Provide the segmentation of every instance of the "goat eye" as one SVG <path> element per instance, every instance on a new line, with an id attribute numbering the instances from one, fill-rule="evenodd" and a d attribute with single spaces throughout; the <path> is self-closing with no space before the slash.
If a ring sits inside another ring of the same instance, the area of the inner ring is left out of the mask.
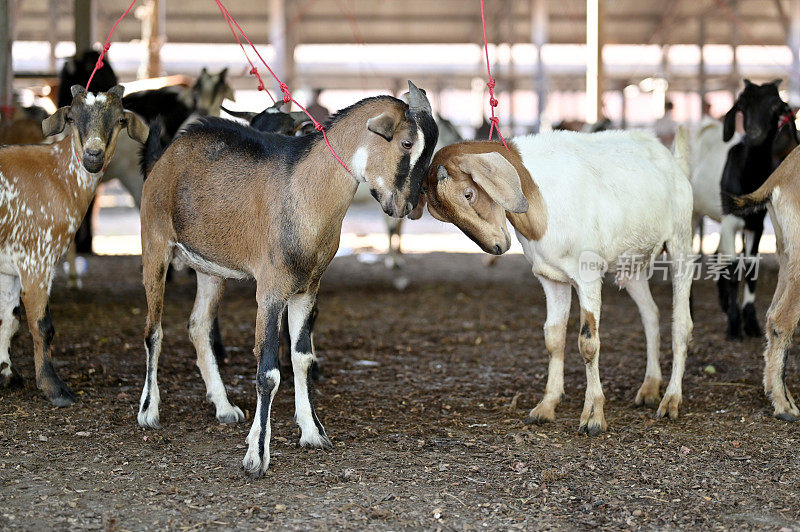
<path id="1" fill-rule="evenodd" d="M 119 124 L 124 126 L 127 125 L 128 122 L 126 118 L 122 118 L 120 119 L 119 120 Z"/>
<path id="2" fill-rule="evenodd" d="M 401 143 L 402 147 L 407 150 L 410 150 L 413 145 L 413 144 L 411 141 L 407 140 L 402 140 Z"/>
<path id="3" fill-rule="evenodd" d="M 475 194 L 473 190 L 474 189 L 468 188 L 464 190 L 464 196 L 466 200 L 470 203 L 473 203 L 475 198 Z"/>

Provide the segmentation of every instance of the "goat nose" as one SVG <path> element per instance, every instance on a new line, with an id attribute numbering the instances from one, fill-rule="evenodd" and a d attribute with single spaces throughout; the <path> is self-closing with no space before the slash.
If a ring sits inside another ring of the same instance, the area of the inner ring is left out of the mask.
<path id="1" fill-rule="evenodd" d="M 502 254 L 502 249 L 500 245 L 499 244 L 495 244 L 493 249 L 494 253 L 494 254 L 498 255 Z"/>
<path id="2" fill-rule="evenodd" d="M 84 154 L 91 158 L 99 158 L 102 154 L 103 153 L 101 149 L 93 148 L 89 149 L 85 149 Z"/>

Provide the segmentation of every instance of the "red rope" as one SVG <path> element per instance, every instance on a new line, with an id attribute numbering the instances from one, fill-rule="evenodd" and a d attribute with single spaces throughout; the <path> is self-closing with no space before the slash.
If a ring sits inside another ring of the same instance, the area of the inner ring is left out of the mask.
<path id="1" fill-rule="evenodd" d="M 488 50 L 488 44 L 484 8 L 484 0 L 481 0 L 481 13 L 486 63 L 488 76 L 489 100 L 491 115 L 490 121 L 491 125 L 489 135 L 489 139 L 491 139 L 494 131 L 496 131 L 506 149 L 509 149 L 503 136 L 499 128 L 499 120 L 495 115 L 495 109 L 498 105 L 498 101 L 495 97 L 494 93 L 495 81 L 492 77 L 491 73 Z"/>
<path id="2" fill-rule="evenodd" d="M 99 69 L 104 65 L 103 60 L 105 53 L 110 49 L 110 40 L 117 27 L 124 17 L 130 12 L 137 0 L 133 0 L 127 9 L 117 20 L 110 31 L 105 43 L 94 68 L 87 82 L 85 87 L 87 91 L 95 73 Z"/>
<path id="3" fill-rule="evenodd" d="M 267 69 L 278 84 L 281 92 L 283 93 L 283 102 L 286 103 L 292 102 L 306 114 L 312 122 L 316 131 L 321 132 L 328 148 L 331 153 L 344 169 L 351 173 L 348 167 L 341 159 L 333 148 L 328 138 L 323 125 L 316 121 L 310 113 L 292 97 L 287 85 L 281 81 L 275 73 L 269 66 L 260 54 L 255 46 L 242 29 L 234 18 L 224 6 L 221 0 L 215 0 L 215 1 L 223 15 L 229 21 L 229 25 L 232 23 L 245 39 L 258 58 Z M 259 75 L 257 68 L 250 63 L 252 67 L 250 73 L 256 75 L 260 81 L 259 90 L 266 90 L 263 81 Z"/>

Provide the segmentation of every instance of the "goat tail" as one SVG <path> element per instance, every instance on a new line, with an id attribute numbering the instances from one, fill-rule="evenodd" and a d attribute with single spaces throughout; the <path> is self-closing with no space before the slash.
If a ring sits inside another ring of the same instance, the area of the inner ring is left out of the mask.
<path id="1" fill-rule="evenodd" d="M 163 142 L 162 135 L 163 124 L 161 118 L 156 118 L 150 125 L 150 130 L 148 138 L 144 145 L 140 149 L 140 168 L 144 181 L 146 179 L 154 165 L 161 156 L 168 145 Z"/>
<path id="2" fill-rule="evenodd" d="M 744 217 L 765 210 L 774 190 L 777 185 L 777 181 L 770 178 L 758 189 L 750 194 L 737 196 L 724 191 L 721 192 L 722 209 L 723 213 Z"/>
<path id="3" fill-rule="evenodd" d="M 691 166 L 690 168 L 691 147 L 689 139 L 689 131 L 687 127 L 683 126 L 679 126 L 675 135 L 672 148 L 673 153 L 682 171 L 683 171 L 687 178 L 690 178 Z"/>

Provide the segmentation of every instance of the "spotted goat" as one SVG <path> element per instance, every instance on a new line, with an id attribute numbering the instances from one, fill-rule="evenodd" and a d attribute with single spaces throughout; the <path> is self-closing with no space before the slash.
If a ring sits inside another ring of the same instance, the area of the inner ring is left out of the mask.
<path id="1" fill-rule="evenodd" d="M 121 100 L 123 88 L 117 85 L 107 92 L 89 93 L 81 85 L 72 86 L 72 104 L 61 108 L 41 123 L 44 136 L 57 135 L 67 128 L 71 134 L 54 144 L 5 146 L 0 149 L 0 383 L 4 387 L 21 380 L 11 365 L 9 344 L 18 327 L 20 298 L 25 308 L 28 324 L 33 340 L 37 386 L 55 406 L 66 406 L 74 402 L 76 396 L 57 375 L 51 362 L 51 344 L 54 334 L 48 301 L 56 263 L 68 248 L 96 190 L 105 169 L 114 154 L 119 133 L 123 128 L 131 138 L 144 142 L 148 134 L 147 126 L 132 113 L 124 109 Z"/>
<path id="2" fill-rule="evenodd" d="M 197 362 L 219 422 L 244 421 L 243 411 L 229 402 L 210 344 L 210 329 L 227 278 L 255 278 L 257 310 L 255 340 L 257 405 L 242 464 L 246 472 L 257 477 L 268 469 L 272 402 L 281 380 L 278 357 L 280 317 L 287 305 L 294 378 L 295 406 L 301 446 L 327 448 L 332 445 L 314 409 L 308 375 L 315 357 L 309 323 L 322 275 L 338 249 L 342 221 L 360 182 L 365 182 L 386 213 L 398 217 L 409 214 L 418 203 L 422 181 L 437 140 L 437 130 L 426 96 L 410 82 L 410 104 L 389 96 L 370 97 L 336 113 L 326 124 L 328 138 L 350 170 L 346 171 L 330 153 L 320 132 L 302 137 L 263 133 L 233 121 L 207 118 L 189 128 L 162 152 L 149 140 L 144 153 L 146 176 L 141 207 L 143 278 L 148 307 L 145 333 L 146 373 L 137 422 L 144 427 L 158 427 L 160 399 L 156 376 L 163 335 L 161 323 L 166 270 L 169 263 L 192 266 L 197 272 L 197 294 L 188 329 L 197 353 Z"/>

